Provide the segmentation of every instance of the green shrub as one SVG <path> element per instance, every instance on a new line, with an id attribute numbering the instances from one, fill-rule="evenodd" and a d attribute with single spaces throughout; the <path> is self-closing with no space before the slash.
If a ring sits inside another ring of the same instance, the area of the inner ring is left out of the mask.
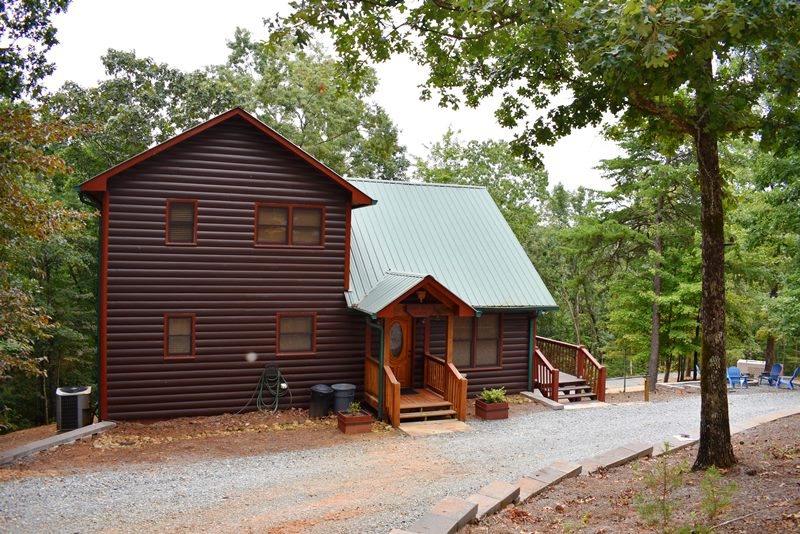
<path id="1" fill-rule="evenodd" d="M 479 394 L 478 398 L 486 403 L 498 403 L 507 402 L 506 392 L 503 386 L 499 388 L 484 388 L 482 392 Z"/>

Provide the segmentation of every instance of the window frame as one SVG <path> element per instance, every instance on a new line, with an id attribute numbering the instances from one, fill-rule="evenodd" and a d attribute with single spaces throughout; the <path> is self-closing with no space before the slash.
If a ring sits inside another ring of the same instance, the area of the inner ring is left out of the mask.
<path id="1" fill-rule="evenodd" d="M 326 229 L 326 216 L 327 210 L 325 205 L 313 204 L 299 204 L 266 202 L 256 202 L 254 206 L 254 231 L 253 238 L 254 246 L 260 248 L 291 248 L 314 249 L 323 249 L 325 245 Z M 287 228 L 287 239 L 286 243 L 271 243 L 259 242 L 258 238 L 259 216 L 259 209 L 263 207 L 276 207 L 288 209 Z M 320 211 L 320 244 L 316 245 L 294 244 L 292 235 L 293 229 L 294 208 L 307 209 L 315 209 Z"/>
<path id="2" fill-rule="evenodd" d="M 317 326 L 317 312 L 282 312 L 276 314 L 275 327 L 275 354 L 277 358 L 285 357 L 312 356 L 317 354 L 317 337 L 318 333 Z M 312 319 L 311 342 L 311 351 L 291 352 L 280 352 L 280 346 L 281 318 L 286 317 L 303 317 Z"/>
<path id="3" fill-rule="evenodd" d="M 163 317 L 163 360 L 191 360 L 196 358 L 196 314 L 192 313 L 165 313 Z M 191 318 L 190 335 L 190 343 L 191 349 L 189 354 L 173 355 L 169 353 L 169 320 L 172 318 Z"/>
<path id="4" fill-rule="evenodd" d="M 169 198 L 166 201 L 166 206 L 165 217 L 166 221 L 165 230 L 165 245 L 174 246 L 197 246 L 198 220 L 198 207 L 199 201 L 195 199 Z M 190 242 L 176 242 L 170 241 L 170 211 L 172 204 L 176 204 L 179 203 L 193 204 L 193 240 Z"/>
<path id="5" fill-rule="evenodd" d="M 480 317 L 469 317 L 461 319 L 469 319 L 471 322 L 470 326 L 471 330 L 470 349 L 470 362 L 468 367 L 459 368 L 459 371 L 468 371 L 497 370 L 503 368 L 503 346 L 504 324 L 504 314 L 487 314 Z M 477 324 L 478 320 L 486 317 L 497 317 L 498 324 L 497 351 L 497 361 L 496 365 L 477 366 L 477 332 L 478 331 Z M 454 322 L 458 317 L 453 317 Z"/>

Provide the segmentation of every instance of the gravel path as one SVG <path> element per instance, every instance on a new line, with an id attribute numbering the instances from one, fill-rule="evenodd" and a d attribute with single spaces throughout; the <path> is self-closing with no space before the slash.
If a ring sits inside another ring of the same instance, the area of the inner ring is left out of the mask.
<path id="1" fill-rule="evenodd" d="M 123 532 L 175 531 L 270 530 L 285 532 L 383 532 L 409 524 L 444 495 L 466 496 L 494 479 L 510 481 L 556 459 L 578 460 L 635 439 L 656 442 L 680 433 L 695 433 L 699 422 L 699 395 L 655 403 L 632 403 L 598 408 L 530 413 L 506 421 L 472 422 L 473 432 L 418 438 L 402 438 L 343 444 L 335 447 L 240 458 L 169 465 L 138 465 L 123 469 L 59 477 L 27 479 L 0 484 L 0 532 L 82 532 L 104 530 Z M 800 393 L 755 387 L 729 395 L 731 423 L 738 423 L 770 412 L 798 406 Z"/>

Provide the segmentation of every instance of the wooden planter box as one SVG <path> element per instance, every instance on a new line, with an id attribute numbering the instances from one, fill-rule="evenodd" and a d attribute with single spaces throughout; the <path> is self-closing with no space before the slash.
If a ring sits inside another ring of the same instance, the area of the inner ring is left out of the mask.
<path id="1" fill-rule="evenodd" d="M 496 403 L 487 403 L 479 399 L 475 399 L 475 412 L 477 416 L 485 420 L 492 420 L 507 419 L 509 413 L 508 402 Z"/>
<path id="2" fill-rule="evenodd" d="M 374 417 L 363 411 L 357 415 L 352 415 L 342 412 L 337 412 L 337 417 L 338 429 L 345 434 L 354 434 L 370 432 L 374 421 Z"/>

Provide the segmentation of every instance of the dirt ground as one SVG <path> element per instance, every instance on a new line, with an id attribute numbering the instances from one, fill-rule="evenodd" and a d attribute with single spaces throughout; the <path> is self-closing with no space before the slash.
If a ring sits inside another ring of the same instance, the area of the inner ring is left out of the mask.
<path id="1" fill-rule="evenodd" d="M 111 468 L 118 465 L 136 463 L 185 462 L 207 459 L 255 455 L 276 452 L 327 447 L 353 440 L 402 439 L 403 435 L 387 424 L 375 422 L 371 433 L 345 436 L 337 430 L 336 416 L 319 419 L 309 419 L 307 410 L 289 409 L 276 412 L 253 412 L 204 417 L 195 417 L 143 422 L 119 422 L 117 426 L 103 434 L 43 452 L 0 469 L 0 481 L 37 476 L 55 476 Z M 0 451 L 8 450 L 56 434 L 56 426 L 52 424 L 14 432 L 0 436 Z M 519 395 L 509 395 L 510 418 L 548 409 Z M 474 401 L 468 403 L 467 421 L 476 420 L 474 413 Z"/>
<path id="2" fill-rule="evenodd" d="M 691 388 L 681 389 L 669 387 L 659 386 L 656 391 L 649 394 L 649 402 L 661 402 L 679 398 L 683 398 L 691 396 L 700 396 L 700 390 Z M 610 393 L 606 395 L 606 402 L 612 404 L 616 404 L 632 402 L 644 402 L 644 391 L 639 391 L 629 392 L 623 393 Z"/>
<path id="3" fill-rule="evenodd" d="M 679 487 L 668 498 L 674 505 L 674 513 L 668 524 L 670 532 L 683 528 L 713 527 L 718 532 L 800 532 L 800 416 L 794 416 L 756 427 L 733 436 L 734 450 L 738 463 L 733 467 L 723 471 L 720 486 L 736 483 L 731 506 L 726 507 L 717 517 L 710 520 L 701 508 L 704 472 L 686 472 Z M 540 532 L 601 533 L 660 531 L 659 527 L 646 524 L 635 508 L 636 497 L 657 495 L 645 485 L 645 475 L 657 469 L 663 460 L 658 458 L 644 460 L 595 475 L 567 480 L 534 498 L 527 504 L 510 507 L 480 523 L 467 528 L 468 534 L 536 533 Z M 681 465 L 689 469 L 698 450 L 694 446 L 663 457 L 671 468 Z"/>

